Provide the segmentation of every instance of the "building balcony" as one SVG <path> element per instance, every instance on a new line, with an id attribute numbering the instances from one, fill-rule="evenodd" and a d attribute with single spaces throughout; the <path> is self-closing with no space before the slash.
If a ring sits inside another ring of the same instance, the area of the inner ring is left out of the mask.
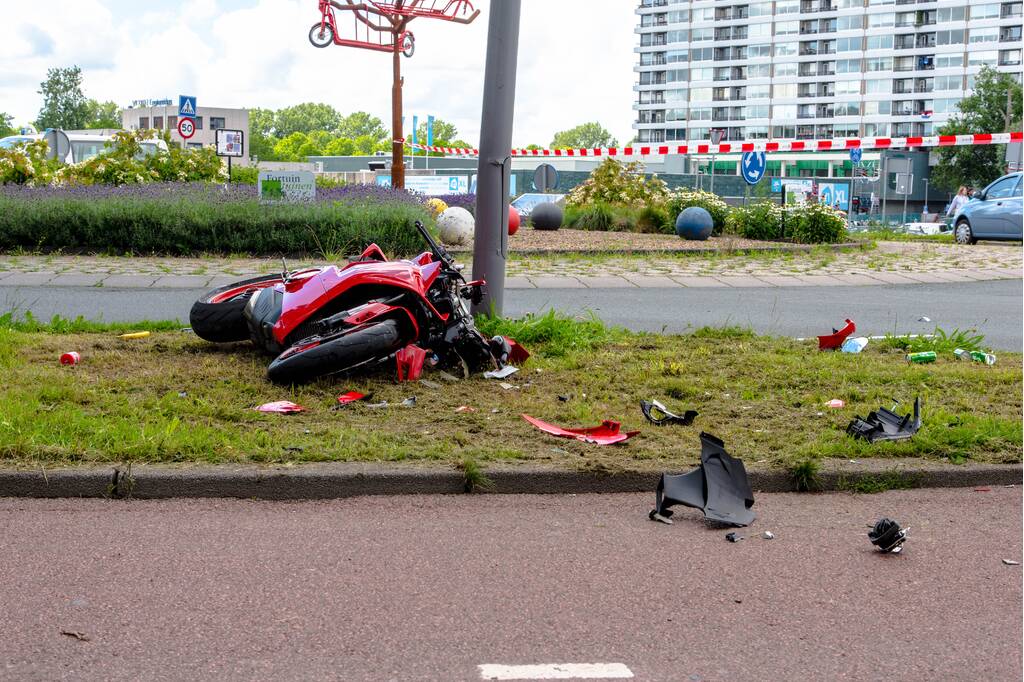
<path id="1" fill-rule="evenodd" d="M 1023 13 L 1021 5 L 1010 5 L 1004 4 L 1002 7 L 1000 17 L 1004 19 L 1009 18 L 1021 17 Z"/>
<path id="2" fill-rule="evenodd" d="M 1017 42 L 1022 40 L 1022 28 L 1018 25 L 1013 27 L 1005 27 L 1000 31 L 999 42 Z"/>

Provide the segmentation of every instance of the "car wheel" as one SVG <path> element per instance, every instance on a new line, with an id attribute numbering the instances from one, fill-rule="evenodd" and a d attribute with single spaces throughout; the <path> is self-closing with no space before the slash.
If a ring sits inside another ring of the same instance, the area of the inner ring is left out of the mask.
<path id="1" fill-rule="evenodd" d="M 972 245 L 977 243 L 977 239 L 973 235 L 972 229 L 966 220 L 962 220 L 956 224 L 954 235 L 956 242 L 962 244 L 968 244 Z"/>

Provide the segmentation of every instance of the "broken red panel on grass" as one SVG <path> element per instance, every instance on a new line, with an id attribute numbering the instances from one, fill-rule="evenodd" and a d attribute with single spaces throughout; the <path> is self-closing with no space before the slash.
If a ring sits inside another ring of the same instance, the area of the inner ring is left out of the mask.
<path id="1" fill-rule="evenodd" d="M 396 353 L 397 377 L 399 382 L 408 381 L 415 381 L 419 379 L 422 373 L 423 366 L 426 356 L 426 351 L 420 348 L 414 344 L 410 344 L 400 350 Z"/>
<path id="2" fill-rule="evenodd" d="M 290 401 L 277 401 L 261 405 L 255 408 L 256 411 L 267 413 L 288 414 L 301 412 L 305 410 L 303 407 Z"/>
<path id="3" fill-rule="evenodd" d="M 509 363 L 515 365 L 522 365 L 530 357 L 530 353 L 513 339 L 507 336 L 503 338 L 507 341 L 510 348 L 508 360 Z"/>
<path id="4" fill-rule="evenodd" d="M 640 431 L 620 432 L 621 422 L 610 420 L 603 420 L 599 426 L 579 429 L 567 429 L 548 423 L 525 414 L 521 414 L 522 418 L 540 430 L 555 436 L 574 439 L 586 443 L 605 445 L 620 443 L 640 433 Z"/>
<path id="5" fill-rule="evenodd" d="M 833 328 L 833 333 L 829 335 L 819 335 L 818 337 L 820 350 L 832 350 L 840 348 L 847 337 L 857 330 L 855 324 L 851 319 L 845 319 L 846 326 L 839 330 Z"/>
<path id="6" fill-rule="evenodd" d="M 354 391 L 349 391 L 342 394 L 337 397 L 337 402 L 342 405 L 346 405 L 355 402 L 363 400 L 368 400 L 371 396 Z"/>

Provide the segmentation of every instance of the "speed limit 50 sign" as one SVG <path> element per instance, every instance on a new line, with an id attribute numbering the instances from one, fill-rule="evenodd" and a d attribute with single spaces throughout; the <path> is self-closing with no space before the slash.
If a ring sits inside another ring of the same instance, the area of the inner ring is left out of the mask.
<path id="1" fill-rule="evenodd" d="M 190 118 L 180 118 L 178 124 L 177 129 L 180 136 L 185 139 L 191 138 L 195 133 L 196 128 L 194 119 Z"/>

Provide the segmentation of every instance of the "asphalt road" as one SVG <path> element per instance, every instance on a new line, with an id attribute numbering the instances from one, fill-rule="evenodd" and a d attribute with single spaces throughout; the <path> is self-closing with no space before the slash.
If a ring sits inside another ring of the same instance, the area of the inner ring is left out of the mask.
<path id="1" fill-rule="evenodd" d="M 859 333 L 871 335 L 888 333 L 928 333 L 937 325 L 946 330 L 975 327 L 986 336 L 986 342 L 998 350 L 1021 350 L 1024 296 L 1021 279 L 983 282 L 940 284 L 769 288 L 557 289 L 511 289 L 506 292 L 505 314 L 512 316 L 554 308 L 568 313 L 592 312 L 607 322 L 636 330 L 680 332 L 706 325 L 746 325 L 758 332 L 805 338 L 830 331 L 848 317 L 856 321 Z M 203 291 L 188 289 L 125 289 L 54 287 L 0 287 L 0 310 L 28 310 L 45 319 L 57 315 L 114 321 L 149 319 L 187 319 L 190 306 Z M 925 316 L 932 322 L 918 321 Z"/>
<path id="2" fill-rule="evenodd" d="M 81 679 L 128 680 L 214 679 L 477 680 L 490 665 L 597 664 L 641 680 L 763 680 L 794 679 L 1021 680 L 1022 570 L 1001 560 L 1022 560 L 1022 509 L 1020 488 L 891 491 L 876 495 L 758 495 L 754 509 L 760 516 L 735 545 L 694 511 L 681 508 L 672 527 L 647 520 L 652 495 L 363 497 L 329 502 L 30 500 L 0 498 L 0 679 L 24 680 Z M 869 544 L 865 531 L 880 516 L 890 516 L 911 530 L 903 555 L 881 555 Z"/>

